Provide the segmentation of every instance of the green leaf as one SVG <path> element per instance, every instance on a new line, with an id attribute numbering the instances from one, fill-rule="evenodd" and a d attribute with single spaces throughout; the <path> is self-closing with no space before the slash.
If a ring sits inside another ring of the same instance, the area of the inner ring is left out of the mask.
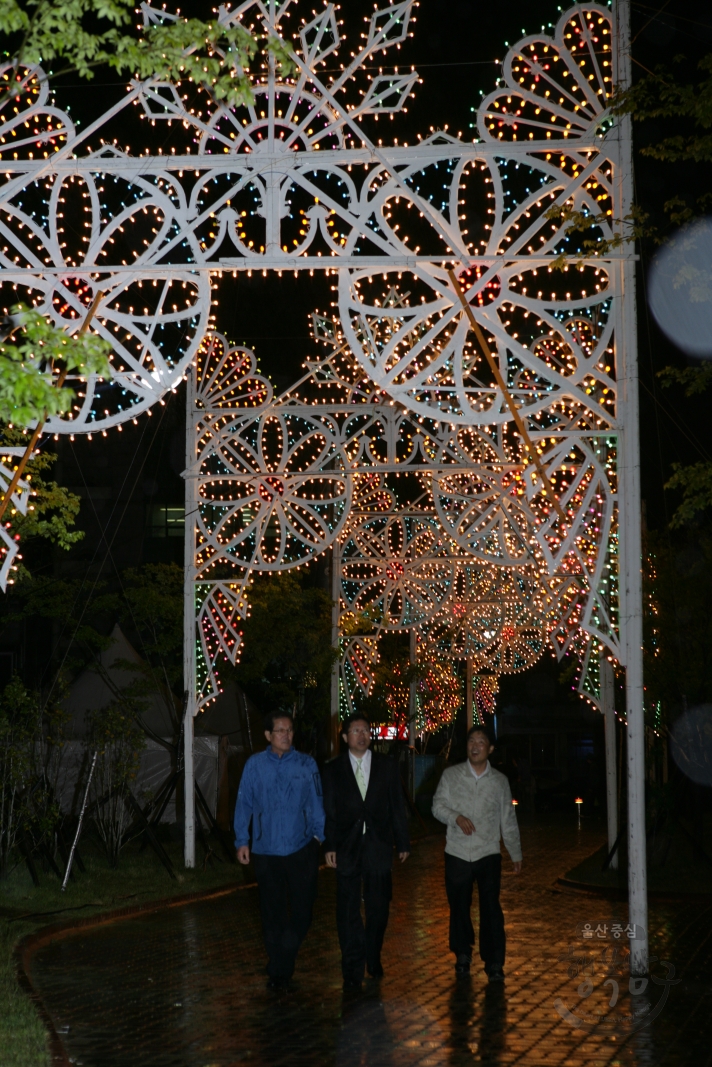
<path id="1" fill-rule="evenodd" d="M 681 489 L 683 493 L 683 501 L 675 512 L 670 524 L 673 527 L 680 527 L 690 522 L 700 513 L 712 506 L 712 461 L 702 461 L 691 465 L 673 464 L 673 475 L 665 485 L 665 489 Z"/>
<path id="2" fill-rule="evenodd" d="M 13 331 L 14 343 L 0 343 L 0 420 L 22 427 L 28 426 L 50 415 L 60 415 L 70 410 L 74 399 L 74 391 L 68 388 L 57 388 L 52 371 L 63 367 L 82 376 L 93 373 L 108 377 L 112 371 L 108 358 L 111 351 L 110 343 L 89 332 L 80 337 L 73 337 L 54 325 L 33 309 L 20 305 L 12 311 L 20 325 Z"/>

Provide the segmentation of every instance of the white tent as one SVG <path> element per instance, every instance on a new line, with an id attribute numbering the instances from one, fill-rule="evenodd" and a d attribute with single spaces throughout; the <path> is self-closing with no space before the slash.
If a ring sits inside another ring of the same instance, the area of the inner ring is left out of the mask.
<path id="1" fill-rule="evenodd" d="M 105 707 L 115 700 L 121 691 L 135 681 L 138 676 L 136 672 L 117 664 L 121 661 L 141 666 L 144 662 L 125 636 L 117 623 L 112 632 L 109 646 L 99 654 L 95 665 L 84 670 L 73 682 L 62 706 L 71 717 L 66 729 L 66 735 L 69 739 L 82 740 L 87 737 L 89 730 L 89 713 Z M 180 709 L 175 708 L 172 694 L 164 687 L 157 687 L 146 700 L 146 709 L 141 715 L 141 720 L 151 733 L 163 738 L 172 738 L 177 735 L 180 718 Z"/>
<path id="2" fill-rule="evenodd" d="M 91 715 L 116 700 L 122 690 L 136 680 L 137 674 L 128 667 L 118 665 L 118 660 L 141 666 L 143 661 L 117 624 L 113 629 L 109 646 L 99 654 L 96 665 L 85 669 L 73 682 L 63 706 L 69 717 L 58 785 L 60 807 L 65 811 L 75 810 L 86 776 L 88 735 Z M 145 701 L 145 707 L 140 716 L 141 723 L 156 739 L 149 736 L 141 753 L 140 768 L 132 789 L 140 802 L 149 791 L 155 794 L 175 769 L 175 746 L 177 741 L 180 710 L 175 708 L 173 695 L 164 687 L 158 687 Z M 202 736 L 195 739 L 196 780 L 213 814 L 217 808 L 218 774 L 218 736 Z M 176 822 L 175 796 L 164 811 L 163 822 Z"/>

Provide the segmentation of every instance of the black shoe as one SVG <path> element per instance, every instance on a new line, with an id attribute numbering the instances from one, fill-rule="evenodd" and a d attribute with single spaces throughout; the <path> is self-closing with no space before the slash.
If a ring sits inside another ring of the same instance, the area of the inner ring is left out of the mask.
<path id="1" fill-rule="evenodd" d="M 500 967 L 492 967 L 488 973 L 488 979 L 490 983 L 494 983 L 503 982 L 505 979 L 505 975 L 503 969 Z"/>
<path id="2" fill-rule="evenodd" d="M 369 977 L 376 979 L 381 979 L 384 975 L 384 971 L 382 966 L 380 963 L 372 967 L 367 968 Z"/>
<path id="3" fill-rule="evenodd" d="M 456 975 L 461 976 L 469 975 L 471 962 L 471 957 L 466 954 L 461 954 L 457 956 L 455 968 Z"/>
<path id="4" fill-rule="evenodd" d="M 345 978 L 343 982 L 343 992 L 348 993 L 360 993 L 362 990 L 362 983 L 360 979 L 352 978 Z"/>
<path id="5" fill-rule="evenodd" d="M 273 976 L 268 979 L 267 988 L 273 991 L 287 990 L 291 979 L 281 976 Z"/>

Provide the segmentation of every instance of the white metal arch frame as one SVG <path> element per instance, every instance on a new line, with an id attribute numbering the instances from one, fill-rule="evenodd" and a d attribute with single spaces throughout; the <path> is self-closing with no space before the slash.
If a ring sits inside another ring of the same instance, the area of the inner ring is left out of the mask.
<path id="1" fill-rule="evenodd" d="M 532 524 L 536 535 L 536 554 L 549 572 L 545 605 L 567 619 L 553 628 L 556 649 L 571 647 L 571 626 L 583 627 L 627 662 L 632 699 L 639 699 L 640 658 L 635 637 L 640 603 L 635 524 L 628 509 L 637 499 L 635 356 L 630 321 L 632 302 L 621 299 L 630 287 L 630 255 L 624 250 L 552 277 L 554 260 L 575 249 L 554 209 L 573 208 L 598 218 L 601 238 L 611 240 L 630 196 L 621 177 L 629 163 L 629 142 L 619 140 L 624 123 L 612 128 L 606 109 L 615 62 L 610 11 L 598 5 L 581 5 L 562 15 L 553 38 L 531 37 L 510 50 L 505 66 L 505 83 L 478 110 L 482 143 L 469 147 L 439 136 L 410 149 L 377 151 L 372 168 L 349 148 L 349 164 L 363 169 L 361 187 L 341 169 L 343 148 L 333 144 L 329 162 L 292 168 L 292 184 L 278 177 L 260 186 L 258 215 L 270 221 L 272 237 L 249 246 L 246 223 L 238 235 L 244 260 L 272 266 L 311 266 L 318 230 L 331 265 L 339 265 L 339 308 L 344 341 L 361 362 L 375 388 L 397 400 L 417 418 L 481 428 L 485 435 L 511 418 L 503 392 L 490 375 L 451 287 L 446 268 L 454 259 L 468 268 L 466 296 L 499 364 L 500 373 L 567 513 L 565 523 L 556 516 L 531 465 L 523 462 L 521 444 L 499 456 L 491 482 L 493 532 L 504 509 L 510 527 L 493 535 L 504 564 L 514 563 L 517 534 L 522 548 Z M 358 448 L 347 453 L 366 467 L 382 466 L 408 419 L 394 412 L 390 432 L 388 414 L 357 435 Z M 475 249 L 460 212 L 462 197 L 478 185 L 493 202 L 488 232 Z M 320 210 L 304 211 L 302 242 L 284 243 L 277 221 L 288 217 L 289 196 L 295 188 L 319 198 Z M 442 520 L 451 522 L 460 473 L 455 469 L 438 471 L 434 490 Z M 486 540 L 488 493 L 475 503 L 474 537 L 467 543 L 467 521 L 461 534 L 463 548 L 480 552 Z M 347 656 L 357 686 L 365 687 L 372 648 L 356 637 Z M 614 550 L 616 510 L 625 501 L 622 589 L 616 589 Z M 446 175 L 447 194 L 437 203 L 423 186 L 434 169 Z M 635 880 L 640 881 L 640 809 L 637 805 Z M 428 436 L 417 427 L 407 437 L 407 448 Z M 635 970 L 647 956 L 644 939 L 632 961 Z M 623 623 L 619 641 L 616 600 L 620 594 Z M 335 181 L 331 191 L 322 183 L 328 172 Z M 261 148 L 274 170 L 277 156 Z M 616 485 L 616 467 L 620 462 L 623 486 Z M 578 575 L 588 595 L 572 580 Z"/>
<path id="2" fill-rule="evenodd" d="M 362 115 L 401 110 L 418 79 L 415 72 L 369 76 L 364 69 L 377 53 L 402 43 L 412 24 L 410 0 L 374 11 L 361 44 L 335 74 L 327 74 L 345 45 L 333 4 L 298 24 L 296 3 L 249 0 L 218 19 L 277 37 L 294 48 L 296 75 L 282 77 L 271 59 L 256 77 L 253 108 L 229 110 L 203 94 L 192 113 L 175 87 L 135 82 L 117 105 L 80 133 L 49 101 L 41 70 L 22 71 L 0 131 L 0 292 L 6 305 L 24 295 L 71 331 L 98 287 L 106 291 L 94 321 L 114 345 L 112 380 L 76 384 L 77 405 L 69 418 L 52 422 L 53 432 L 94 432 L 133 418 L 177 384 L 192 362 L 209 322 L 209 274 L 223 269 L 338 269 L 340 315 L 346 340 L 376 386 L 418 417 L 483 428 L 511 423 L 506 398 L 471 334 L 446 269 L 464 269 L 465 295 L 551 480 L 573 461 L 581 508 L 559 524 L 521 453 L 509 459 L 524 466 L 539 548 L 556 571 L 563 570 L 562 551 L 584 554 L 593 586 L 603 575 L 590 567 L 608 551 L 617 494 L 621 511 L 620 658 L 628 670 L 629 707 L 631 919 L 645 925 L 643 812 L 641 614 L 635 307 L 632 256 L 625 246 L 557 276 L 553 261 L 577 248 L 556 210 L 571 207 L 598 218 L 601 238 L 613 238 L 632 201 L 630 121 L 612 122 L 607 110 L 611 87 L 629 83 L 628 0 L 618 0 L 613 13 L 598 4 L 579 4 L 563 13 L 552 36 L 534 35 L 508 50 L 502 84 L 478 109 L 480 141 L 470 145 L 438 133 L 414 146 L 374 145 L 358 124 Z M 135 103 L 151 122 L 169 122 L 168 156 L 132 156 L 113 147 L 86 148 L 122 110 Z M 187 754 L 196 697 L 193 646 L 196 607 L 193 581 L 186 599 Z M 616 642 L 614 612 L 597 587 L 589 623 L 609 646 Z M 188 516 L 200 513 L 195 438 L 188 450 Z M 70 201 L 83 213 L 86 231 L 71 244 L 61 225 Z M 186 862 L 193 864 L 192 793 L 187 799 Z M 485 229 L 472 233 L 478 204 L 489 214 Z M 647 942 L 633 952 L 634 971 L 647 962 Z M 187 574 L 195 573 L 194 544 L 187 538 Z M 143 5 L 147 22 L 170 16 Z M 388 301 L 394 282 L 403 283 L 399 302 Z M 241 611 L 239 595 L 222 614 Z M 584 510 L 601 521 L 580 525 Z M 595 552 L 582 543 L 600 534 Z M 613 486 L 611 473 L 617 463 L 621 485 Z M 190 418 L 202 417 L 192 396 Z"/>

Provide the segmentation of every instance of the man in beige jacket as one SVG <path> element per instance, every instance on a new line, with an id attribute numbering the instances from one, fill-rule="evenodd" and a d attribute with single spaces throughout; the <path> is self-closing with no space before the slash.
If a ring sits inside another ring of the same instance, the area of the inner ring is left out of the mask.
<path id="1" fill-rule="evenodd" d="M 477 881 L 479 900 L 479 950 L 490 982 L 504 981 L 505 940 L 504 919 L 499 900 L 502 860 L 499 841 L 502 837 L 517 875 L 521 871 L 522 857 L 518 827 L 509 784 L 505 775 L 491 767 L 488 758 L 495 747 L 487 729 L 481 726 L 473 726 L 467 734 L 467 761 L 444 771 L 434 797 L 432 813 L 440 821 L 447 824 L 445 855 L 445 882 L 450 911 L 449 944 L 456 958 L 456 974 L 463 976 L 469 974 L 474 936 L 471 914 L 473 883 Z"/>

